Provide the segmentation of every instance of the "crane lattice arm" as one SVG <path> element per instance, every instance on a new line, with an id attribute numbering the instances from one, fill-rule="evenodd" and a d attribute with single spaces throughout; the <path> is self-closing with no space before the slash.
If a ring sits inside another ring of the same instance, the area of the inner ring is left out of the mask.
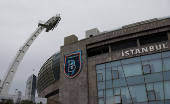
<path id="1" fill-rule="evenodd" d="M 40 33 L 45 29 L 46 29 L 46 32 L 50 32 L 49 31 L 54 29 L 58 24 L 61 19 L 60 15 L 55 15 L 57 16 L 54 16 L 51 18 L 46 22 L 41 21 L 38 23 L 38 27 L 31 35 L 24 44 L 19 50 L 13 60 L 6 72 L 2 81 L 0 81 L 0 94 L 8 94 L 12 81 L 19 65 L 21 61 L 28 49 Z"/>

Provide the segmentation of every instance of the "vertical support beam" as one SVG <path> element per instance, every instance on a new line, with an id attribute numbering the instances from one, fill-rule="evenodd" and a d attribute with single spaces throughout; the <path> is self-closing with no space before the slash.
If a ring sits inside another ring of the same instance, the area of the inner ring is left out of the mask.
<path id="1" fill-rule="evenodd" d="M 168 38 L 170 41 L 170 32 L 167 32 Z"/>
<path id="2" fill-rule="evenodd" d="M 111 53 L 111 45 L 109 45 L 109 53 Z"/>
<path id="3" fill-rule="evenodd" d="M 140 43 L 138 38 L 137 41 L 137 45 L 140 46 Z"/>

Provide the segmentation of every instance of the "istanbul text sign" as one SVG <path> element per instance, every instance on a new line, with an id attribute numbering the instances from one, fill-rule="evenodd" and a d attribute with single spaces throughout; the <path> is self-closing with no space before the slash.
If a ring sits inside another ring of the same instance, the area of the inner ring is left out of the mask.
<path id="1" fill-rule="evenodd" d="M 148 46 L 147 46 L 140 48 L 130 49 L 126 50 L 122 50 L 121 54 L 124 58 L 124 56 L 135 55 L 146 53 L 154 51 L 158 51 L 163 50 L 168 48 L 168 45 L 166 43 L 162 43 L 160 44 L 156 44 Z"/>

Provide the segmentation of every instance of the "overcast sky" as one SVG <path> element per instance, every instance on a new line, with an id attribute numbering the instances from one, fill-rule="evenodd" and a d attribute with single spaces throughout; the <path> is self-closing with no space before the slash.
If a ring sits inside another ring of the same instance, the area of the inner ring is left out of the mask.
<path id="1" fill-rule="evenodd" d="M 61 15 L 61 20 L 57 28 L 47 33 L 44 31 L 41 33 L 28 50 L 19 66 L 14 78 L 10 89 L 9 94 L 14 94 L 15 89 L 22 91 L 22 95 L 25 95 L 26 81 L 33 72 L 32 70 L 35 69 L 34 74 L 38 75 L 39 70 L 43 64 L 51 55 L 60 50 L 60 46 L 64 45 L 64 37 L 74 34 L 78 37 L 79 40 L 85 38 L 85 31 L 94 28 L 98 28 L 100 32 L 113 29 L 129 24 L 150 19 L 155 18 L 170 16 L 170 0 L 0 0 L 0 79 L 2 79 L 8 67 L 19 49 L 24 43 L 31 34 L 38 26 L 38 21 L 41 20 L 46 21 L 53 16 L 58 13 Z"/>

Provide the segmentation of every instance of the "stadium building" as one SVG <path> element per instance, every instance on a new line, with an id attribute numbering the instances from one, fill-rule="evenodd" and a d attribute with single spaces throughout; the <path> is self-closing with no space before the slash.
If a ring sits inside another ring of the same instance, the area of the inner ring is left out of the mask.
<path id="1" fill-rule="evenodd" d="M 78 41 L 78 38 L 74 35 L 69 36 L 64 38 L 64 46 L 61 46 L 60 51 L 52 56 L 46 61 L 42 67 L 39 72 L 38 79 L 38 93 L 39 97 L 44 97 L 48 98 L 48 104 L 170 104 L 170 36 L 170 17 L 157 19 L 157 18 L 136 23 L 124 26 L 118 29 L 107 31 L 101 32 L 96 28 L 86 31 L 86 38 Z"/>

